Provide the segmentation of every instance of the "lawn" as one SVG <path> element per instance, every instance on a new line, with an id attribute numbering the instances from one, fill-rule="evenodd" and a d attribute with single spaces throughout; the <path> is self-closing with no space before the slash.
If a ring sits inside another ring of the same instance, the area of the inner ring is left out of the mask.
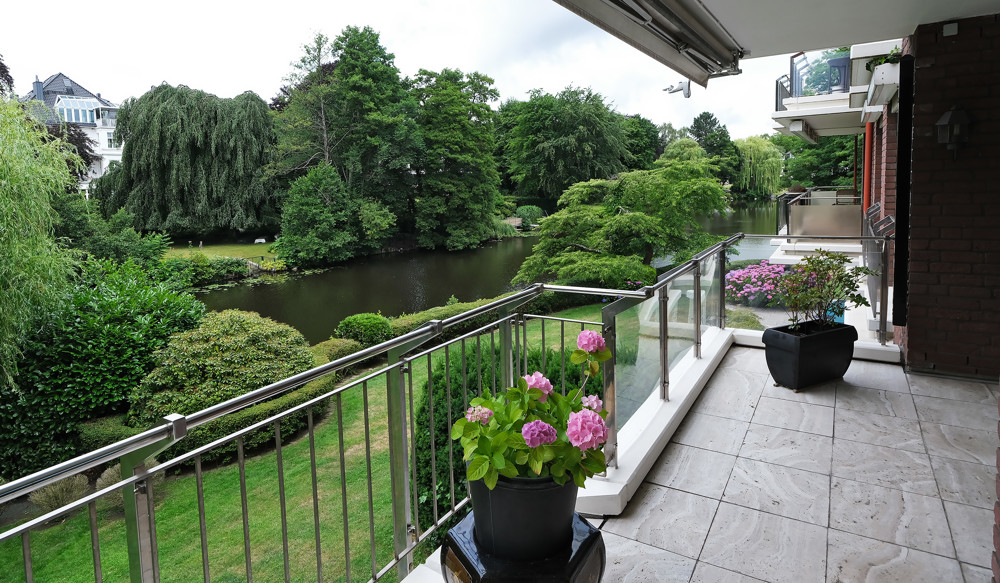
<path id="1" fill-rule="evenodd" d="M 261 257 L 273 261 L 276 256 L 270 250 L 271 243 L 245 244 L 215 244 L 203 245 L 201 252 L 208 256 L 217 256 L 261 260 Z M 170 247 L 166 253 L 166 257 L 187 256 L 200 251 L 196 242 L 191 246 L 186 246 L 179 244 Z"/>
<path id="2" fill-rule="evenodd" d="M 387 429 L 386 385 L 384 374 L 368 383 L 366 396 L 360 386 L 344 392 L 341 403 L 331 402 L 327 419 L 318 420 L 314 432 L 320 526 L 320 551 L 324 581 L 346 581 L 344 530 L 348 532 L 346 544 L 351 556 L 351 581 L 365 581 L 371 577 L 372 537 L 378 570 L 392 558 L 393 540 Z M 162 582 L 201 580 L 202 561 L 196 478 L 191 471 L 167 478 L 157 497 L 156 520 Z M 209 572 L 212 581 L 229 582 L 246 581 L 239 469 L 233 465 L 211 469 L 203 473 Z M 245 467 L 249 514 L 250 556 L 254 581 L 283 581 L 285 569 L 276 453 L 272 451 L 247 459 Z M 282 450 L 290 581 L 316 581 L 317 554 L 309 438 L 286 436 Z M 31 533 L 35 581 L 93 582 L 88 513 L 81 511 L 62 522 Z M 105 581 L 128 580 L 128 569 L 124 526 L 120 510 L 102 507 L 98 514 L 102 568 Z M 0 544 L 0 582 L 24 581 L 20 539 L 12 539 Z M 559 317 L 600 322 L 600 304 L 563 311 Z M 412 403 L 418 402 L 426 380 L 427 366 L 414 366 Z M 560 326 L 558 322 L 545 322 L 545 344 L 558 350 Z M 542 321 L 535 320 L 526 327 L 529 347 L 541 344 Z M 574 347 L 579 324 L 565 325 L 565 347 Z M 368 502 L 368 459 L 371 463 L 372 505 Z M 370 437 L 370 448 L 366 448 L 366 432 Z M 441 350 L 431 359 L 444 358 Z"/>

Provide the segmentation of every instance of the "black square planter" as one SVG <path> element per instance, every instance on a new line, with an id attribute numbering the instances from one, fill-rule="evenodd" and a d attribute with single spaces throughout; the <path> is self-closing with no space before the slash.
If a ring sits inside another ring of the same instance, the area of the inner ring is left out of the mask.
<path id="1" fill-rule="evenodd" d="M 851 325 L 835 324 L 829 327 L 821 327 L 814 321 L 800 323 L 798 330 L 792 331 L 790 325 L 766 329 L 762 336 L 768 368 L 776 384 L 795 390 L 831 380 L 842 378 L 849 367 L 853 356 L 854 343 L 858 338 L 857 330 Z"/>

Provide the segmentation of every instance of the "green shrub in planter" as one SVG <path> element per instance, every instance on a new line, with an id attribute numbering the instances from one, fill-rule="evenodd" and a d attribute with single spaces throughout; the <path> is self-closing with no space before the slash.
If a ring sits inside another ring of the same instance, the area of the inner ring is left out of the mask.
<path id="1" fill-rule="evenodd" d="M 163 417 L 171 413 L 190 414 L 286 378 L 312 367 L 314 360 L 305 339 L 296 329 L 250 312 L 228 310 L 207 314 L 199 327 L 191 331 L 173 335 L 166 347 L 155 355 L 157 366 L 139 385 L 131 395 L 128 422 L 135 426 L 150 426 L 161 422 Z"/>
<path id="2" fill-rule="evenodd" d="M 347 338 L 355 340 L 365 347 L 372 346 L 387 341 L 393 337 L 393 330 L 389 320 L 380 314 L 370 313 L 362 313 L 349 316 L 339 323 L 336 330 L 336 335 L 341 338 Z"/>

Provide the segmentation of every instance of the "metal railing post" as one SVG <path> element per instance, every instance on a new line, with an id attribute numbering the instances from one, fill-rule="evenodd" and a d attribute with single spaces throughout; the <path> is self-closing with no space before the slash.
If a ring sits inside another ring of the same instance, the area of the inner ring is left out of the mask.
<path id="1" fill-rule="evenodd" d="M 605 339 L 606 345 L 611 351 L 612 357 L 602 365 L 604 394 L 604 405 L 608 412 L 606 423 L 608 430 L 607 440 L 603 448 L 608 466 L 617 469 L 617 412 L 615 392 L 616 344 L 615 314 L 602 309 L 602 334 Z"/>
<path id="2" fill-rule="evenodd" d="M 148 479 L 124 486 L 122 490 L 123 497 L 130 579 L 131 583 L 158 583 L 159 577 L 155 519 L 153 511 L 153 493 L 150 487 L 151 475 Z M 120 459 L 120 468 L 122 480 L 146 471 L 146 460 L 163 451 L 186 435 L 187 430 L 186 419 L 180 415 L 172 414 L 164 418 L 172 427 L 172 433 L 169 437 L 134 451 L 122 455 Z"/>
<path id="3" fill-rule="evenodd" d="M 889 277 L 890 255 L 890 243 L 891 237 L 887 235 L 883 238 L 882 259 L 882 267 L 880 276 L 879 311 L 879 323 L 878 340 L 883 347 L 887 342 L 887 332 L 888 319 L 887 314 L 889 305 L 888 298 Z"/>
<path id="4" fill-rule="evenodd" d="M 726 312 L 725 308 L 726 294 L 726 264 L 727 258 L 726 247 L 724 246 L 719 250 L 718 261 L 719 300 L 719 309 L 718 320 L 720 328 L 726 328 Z"/>
<path id="5" fill-rule="evenodd" d="M 514 385 L 514 371 L 513 328 L 511 310 L 500 308 L 497 314 L 505 320 L 499 325 L 500 353 L 500 361 L 501 387 L 510 387 Z"/>
<path id="6" fill-rule="evenodd" d="M 659 312 L 659 352 L 661 379 L 661 399 L 665 401 L 669 401 L 669 342 L 668 337 L 669 301 L 668 290 L 669 286 L 663 286 L 658 290 Z"/>
<path id="7" fill-rule="evenodd" d="M 702 339 L 701 326 L 701 261 L 697 259 L 694 263 L 693 275 L 694 277 L 693 301 L 694 309 L 695 357 L 701 359 L 701 350 Z"/>

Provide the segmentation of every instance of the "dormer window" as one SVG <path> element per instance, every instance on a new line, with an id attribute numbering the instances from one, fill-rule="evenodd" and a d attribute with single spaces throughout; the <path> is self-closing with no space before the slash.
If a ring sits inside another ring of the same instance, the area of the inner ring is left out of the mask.
<path id="1" fill-rule="evenodd" d="M 95 110 L 101 106 L 100 102 L 94 98 L 60 95 L 57 99 L 54 106 L 63 121 L 73 123 L 95 123 Z"/>

